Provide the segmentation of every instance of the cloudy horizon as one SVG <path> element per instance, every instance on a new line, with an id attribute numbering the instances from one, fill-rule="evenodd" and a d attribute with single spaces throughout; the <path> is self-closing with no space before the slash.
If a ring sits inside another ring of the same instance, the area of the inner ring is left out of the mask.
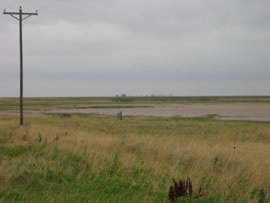
<path id="1" fill-rule="evenodd" d="M 8 11 L 17 11 L 21 4 L 25 12 L 33 12 L 38 9 L 39 16 L 33 16 L 23 22 L 24 54 L 24 93 L 25 97 L 106 96 L 113 96 L 125 93 L 131 96 L 160 95 L 187 96 L 217 96 L 270 95 L 270 81 L 269 56 L 270 28 L 270 2 L 265 0 L 258 2 L 247 0 L 147 0 L 88 0 L 49 0 L 45 2 L 40 0 L 0 0 L 0 9 Z M 19 93 L 19 26 L 17 21 L 8 15 L 0 15 L 0 51 L 1 55 L 0 70 L 0 97 L 17 97 Z"/>

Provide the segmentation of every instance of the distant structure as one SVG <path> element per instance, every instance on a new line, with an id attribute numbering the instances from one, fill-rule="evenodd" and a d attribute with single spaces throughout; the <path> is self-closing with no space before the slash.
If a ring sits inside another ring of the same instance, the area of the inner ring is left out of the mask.
<path id="1" fill-rule="evenodd" d="M 117 93 L 116 97 L 127 97 L 127 94 L 123 94 L 119 95 Z"/>

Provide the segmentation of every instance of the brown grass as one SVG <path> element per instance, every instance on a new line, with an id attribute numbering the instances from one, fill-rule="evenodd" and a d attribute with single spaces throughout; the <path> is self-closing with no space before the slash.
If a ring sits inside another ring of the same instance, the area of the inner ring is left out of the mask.
<path id="1" fill-rule="evenodd" d="M 220 193 L 226 196 L 234 195 L 244 197 L 249 197 L 251 192 L 255 188 L 265 188 L 269 187 L 270 173 L 269 174 L 270 162 L 270 145 L 267 137 L 265 144 L 263 140 L 252 139 L 252 132 L 246 131 L 245 134 L 251 138 L 243 141 L 239 141 L 240 133 L 244 125 L 251 129 L 258 129 L 260 134 L 256 135 L 264 138 L 270 135 L 270 128 L 267 123 L 238 122 L 240 127 L 235 131 L 234 140 L 229 134 L 231 129 L 212 131 L 207 136 L 198 131 L 198 136 L 192 136 L 175 129 L 175 132 L 168 136 L 157 135 L 153 135 L 150 131 L 162 122 L 168 122 L 167 127 L 176 128 L 174 122 L 180 123 L 182 128 L 189 124 L 204 125 L 206 129 L 211 125 L 213 129 L 221 124 L 227 125 L 228 124 L 237 125 L 230 121 L 215 121 L 211 120 L 207 121 L 193 120 L 163 121 L 152 119 L 144 119 L 134 118 L 126 119 L 126 124 L 121 123 L 113 118 L 94 117 L 82 118 L 73 115 L 68 121 L 55 116 L 26 116 L 26 125 L 23 127 L 18 126 L 17 117 L 8 115 L 0 115 L 0 128 L 1 138 L 7 137 L 10 146 L 25 145 L 51 144 L 57 146 L 62 149 L 82 154 L 96 155 L 92 157 L 93 169 L 99 171 L 103 166 L 104 160 L 113 162 L 116 154 L 117 154 L 119 161 L 120 168 L 131 168 L 135 167 L 144 169 L 144 174 L 150 176 L 169 177 L 174 177 L 178 179 L 185 177 L 192 177 L 193 185 L 202 185 L 203 189 L 208 190 L 213 194 Z M 19 166 L 21 162 L 36 163 L 36 157 L 31 157 L 26 160 L 19 156 L 8 162 L 2 162 L 0 168 L 1 180 L 8 184 L 10 176 L 24 169 Z M 147 126 L 146 131 L 141 134 L 136 133 L 132 128 L 135 121 L 139 125 L 144 124 Z M 109 131 L 113 128 L 119 128 L 121 133 L 116 135 Z M 51 165 L 44 160 L 39 159 L 40 165 Z M 163 184 L 169 189 L 170 182 L 169 180 Z M 120 129 L 126 125 L 130 130 Z M 99 123 L 106 123 L 101 127 Z M 235 139 L 238 140 L 236 144 L 234 148 Z M 158 181 L 153 178 L 153 182 Z M 97 125 L 95 128 L 93 122 Z"/>

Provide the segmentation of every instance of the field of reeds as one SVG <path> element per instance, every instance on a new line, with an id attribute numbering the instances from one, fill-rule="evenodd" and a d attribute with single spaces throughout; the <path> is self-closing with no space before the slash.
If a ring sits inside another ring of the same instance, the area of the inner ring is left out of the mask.
<path id="1" fill-rule="evenodd" d="M 159 118 L 125 117 L 121 122 L 114 117 L 74 114 L 69 117 L 58 115 L 26 115 L 24 127 L 19 126 L 18 115 L 0 114 L 0 202 L 170 202 L 168 194 L 173 178 L 178 181 L 189 177 L 192 183 L 194 196 L 178 198 L 177 202 L 270 202 L 270 122 L 230 121 L 215 120 L 211 117 L 195 118 Z M 200 196 L 195 197 L 201 187 Z"/>

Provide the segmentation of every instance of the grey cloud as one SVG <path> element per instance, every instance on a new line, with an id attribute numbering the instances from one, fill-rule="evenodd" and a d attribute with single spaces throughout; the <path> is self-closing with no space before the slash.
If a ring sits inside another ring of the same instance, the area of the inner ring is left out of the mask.
<path id="1" fill-rule="evenodd" d="M 26 84 L 36 84 L 44 89 L 44 96 L 63 94 L 70 96 L 80 94 L 86 96 L 106 94 L 114 95 L 124 86 L 126 91 L 130 94 L 141 94 L 155 92 L 191 95 L 204 94 L 269 94 L 267 79 L 269 75 L 269 55 L 270 29 L 269 25 L 270 13 L 270 3 L 266 0 L 258 2 L 250 0 L 180 0 L 94 0 L 90 1 L 84 0 L 31 1 L 21 0 L 22 4 L 27 11 L 32 11 L 40 7 L 39 16 L 31 18 L 24 23 L 24 35 L 25 69 Z M 18 80 L 14 70 L 18 71 L 18 23 L 14 20 L 6 21 L 7 16 L 2 16 L 0 20 L 1 85 Z M 14 95 L 15 85 L 10 85 L 10 93 L 0 88 L 0 96 Z M 96 85 L 101 89 L 88 92 L 82 85 Z M 29 95 L 41 94 L 33 85 L 29 85 Z M 1 25 L 9 22 L 5 30 L 1 32 Z M 61 91 L 65 86 L 70 87 L 70 91 Z M 186 85 L 185 91 L 178 87 Z M 5 6 L 8 0 L 1 0 Z M 52 84 L 59 87 L 52 89 Z M 17 9 L 15 6 L 9 9 Z"/>

